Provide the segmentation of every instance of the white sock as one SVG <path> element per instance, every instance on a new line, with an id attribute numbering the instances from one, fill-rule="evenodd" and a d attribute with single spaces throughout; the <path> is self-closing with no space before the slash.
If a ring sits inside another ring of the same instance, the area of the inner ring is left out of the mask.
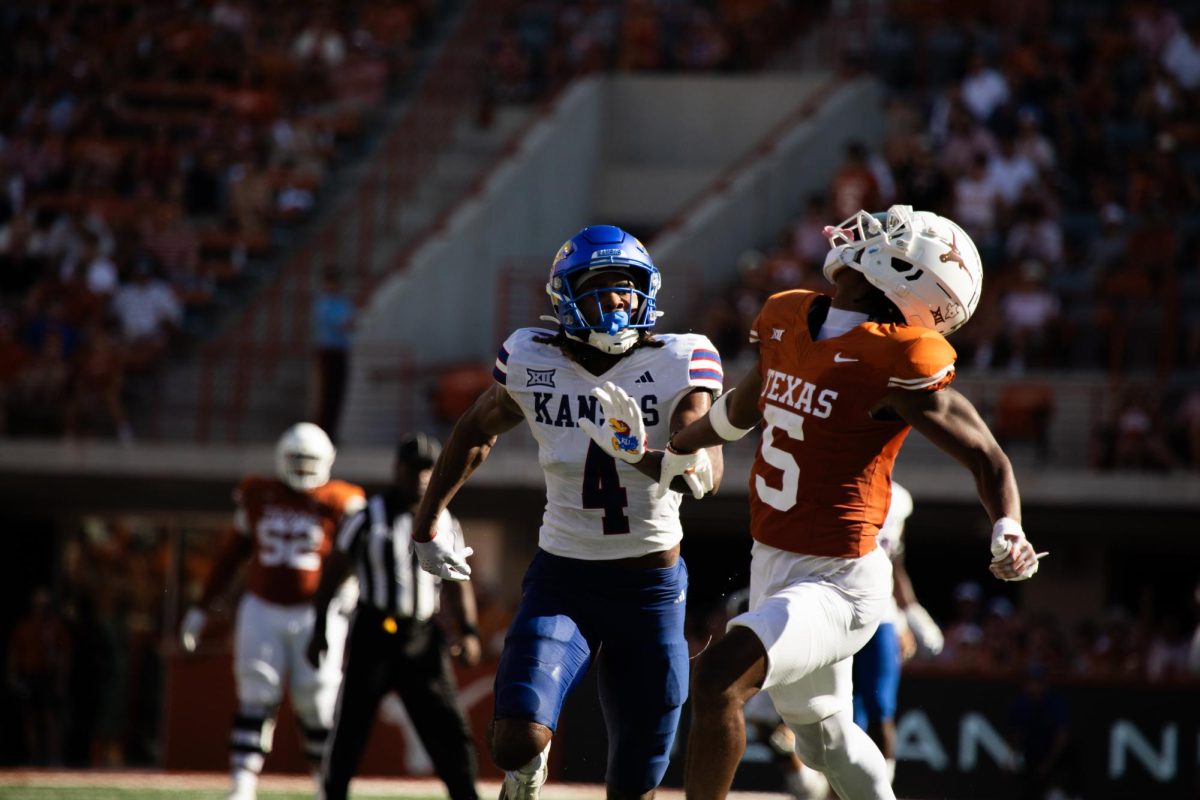
<path id="1" fill-rule="evenodd" d="M 540 787 L 545 781 L 547 773 L 546 768 L 550 746 L 549 742 L 544 749 L 529 762 L 516 770 L 506 772 L 511 779 L 524 786 Z"/>
<path id="2" fill-rule="evenodd" d="M 232 791 L 235 794 L 246 794 L 252 797 L 256 791 L 258 779 L 258 773 L 248 768 L 241 767 L 239 768 L 234 768 L 231 775 Z"/>
<path id="3" fill-rule="evenodd" d="M 823 773 L 839 796 L 864 800 L 896 800 L 888 776 L 887 765 L 878 747 L 862 729 L 855 725 L 849 711 L 844 710 L 818 723 L 803 725 L 788 724 L 796 735 L 796 751 L 802 761 Z"/>
<path id="4" fill-rule="evenodd" d="M 887 767 L 889 783 L 894 785 L 896 768 L 896 760 L 893 758 L 889 759 L 884 759 Z"/>
<path id="5" fill-rule="evenodd" d="M 788 792 L 796 800 L 823 800 L 828 796 L 829 788 L 828 782 L 821 772 L 802 764 L 798 770 L 785 772 L 785 784 Z"/>

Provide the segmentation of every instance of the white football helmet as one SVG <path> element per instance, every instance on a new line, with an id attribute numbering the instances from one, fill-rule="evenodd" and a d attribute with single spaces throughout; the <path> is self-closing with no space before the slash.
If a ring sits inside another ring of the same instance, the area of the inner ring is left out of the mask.
<path id="1" fill-rule="evenodd" d="M 290 427 L 281 436 L 276 447 L 276 468 L 279 479 L 296 491 L 305 492 L 318 488 L 328 482 L 336 453 L 334 446 L 326 433 L 317 425 L 302 421 Z"/>
<path id="2" fill-rule="evenodd" d="M 862 210 L 837 226 L 826 227 L 825 232 L 831 246 L 823 268 L 824 276 L 831 281 L 841 268 L 848 266 L 860 272 L 894 304 L 909 323 L 934 329 L 946 336 L 966 323 L 979 303 L 983 276 L 981 258 L 971 237 L 952 220 L 930 212 L 915 211 L 908 205 L 893 205 L 885 215 L 872 215 Z"/>

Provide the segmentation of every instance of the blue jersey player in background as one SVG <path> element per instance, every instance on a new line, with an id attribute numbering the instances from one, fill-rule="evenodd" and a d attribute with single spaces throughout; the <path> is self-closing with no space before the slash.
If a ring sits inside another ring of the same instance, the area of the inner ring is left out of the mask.
<path id="1" fill-rule="evenodd" d="M 679 490 L 690 489 L 698 498 L 720 481 L 722 465 L 719 447 L 688 456 L 645 452 L 666 447 L 671 433 L 703 416 L 722 387 L 721 359 L 708 339 L 696 334 L 650 334 L 659 313 L 654 302 L 662 278 L 642 243 L 618 227 L 599 225 L 583 229 L 558 249 L 547 284 L 555 328 L 519 328 L 503 343 L 494 366 L 495 382 L 455 424 L 416 517 L 413 535 L 423 567 L 451 579 L 464 579 L 470 572 L 464 557 L 432 524 L 470 474 L 486 459 L 498 435 L 525 421 L 537 442 L 548 499 L 539 534 L 539 549 L 523 580 L 521 603 L 507 636 L 496 679 L 490 745 L 494 762 L 506 772 L 502 799 L 536 798 L 546 778 L 548 752 L 565 697 L 581 681 L 594 659 L 609 744 L 606 778 L 608 798 L 651 798 L 665 771 L 688 686 L 688 651 L 683 629 L 688 575 L 680 554 Z M 657 484 L 663 459 L 676 459 L 692 471 L 672 489 Z M 590 435 L 611 436 L 616 457 L 594 444 Z"/>

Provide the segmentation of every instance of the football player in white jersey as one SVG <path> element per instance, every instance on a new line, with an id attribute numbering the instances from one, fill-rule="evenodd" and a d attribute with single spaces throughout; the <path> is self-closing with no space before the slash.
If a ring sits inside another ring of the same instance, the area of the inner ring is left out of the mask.
<path id="1" fill-rule="evenodd" d="M 904 565 L 904 533 L 906 521 L 913 511 L 913 497 L 900 483 L 893 482 L 891 499 L 887 514 L 877 537 L 877 545 L 891 560 L 893 567 L 893 601 L 875 633 L 853 659 L 853 701 L 855 722 L 876 742 L 884 756 L 890 778 L 894 783 L 895 767 L 895 718 L 902 662 L 917 652 L 935 656 L 942 651 L 944 639 L 940 628 L 916 598 L 912 583 Z"/>
<path id="2" fill-rule="evenodd" d="M 706 337 L 693 334 L 652 334 L 661 275 L 641 242 L 618 227 L 603 225 L 584 228 L 557 251 L 547 285 L 556 329 L 518 329 L 502 344 L 494 368 L 495 382 L 458 421 L 435 468 L 432 482 L 417 513 L 413 534 L 424 567 L 446 578 L 466 579 L 465 555 L 434 535 L 433 523 L 458 489 L 487 456 L 498 435 L 525 421 L 536 439 L 547 486 L 547 503 L 539 535 L 539 549 L 524 579 L 521 604 L 508 633 L 496 679 L 490 746 L 494 762 L 506 772 L 502 799 L 536 798 L 546 777 L 548 750 L 565 697 L 598 659 L 599 689 L 609 740 L 606 781 L 609 798 L 651 798 L 664 773 L 688 686 L 688 652 L 683 627 L 688 573 L 680 555 L 679 489 L 689 488 L 697 498 L 719 481 L 722 465 L 719 446 L 690 457 L 694 470 L 672 488 L 657 485 L 663 453 L 647 454 L 647 447 L 664 448 L 671 433 L 704 415 L 723 385 L 720 357 Z M 592 436 L 612 436 L 612 454 L 593 443 Z M 641 420 L 633 428 L 613 422 L 617 418 Z M 614 413 L 624 406 L 641 414 Z"/>

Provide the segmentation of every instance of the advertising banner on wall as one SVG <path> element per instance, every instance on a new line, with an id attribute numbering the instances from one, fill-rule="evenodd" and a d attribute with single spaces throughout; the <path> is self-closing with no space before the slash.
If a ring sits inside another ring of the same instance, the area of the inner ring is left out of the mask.
<path id="1" fill-rule="evenodd" d="M 1068 796 L 1099 800 L 1195 800 L 1200 794 L 1200 682 L 1149 687 L 1143 683 L 1049 683 L 1040 697 L 1031 696 L 1032 684 L 1018 680 L 986 680 L 953 675 L 906 675 L 901 685 L 897 727 L 897 795 L 914 800 L 1010 800 L 1024 796 L 1041 798 L 1055 785 Z M 562 745 L 562 778 L 572 781 L 601 782 L 604 775 L 604 729 L 596 697 L 585 685 L 570 699 L 557 739 Z M 749 730 L 748 747 L 733 788 L 750 791 L 784 791 L 782 776 L 772 761 L 772 751 Z M 686 709 L 665 785 L 681 786 L 689 715 Z M 1061 747 L 1061 755 L 1046 769 L 1036 753 Z M 1032 753 L 1026 765 L 1021 749 Z"/>
<path id="2" fill-rule="evenodd" d="M 920 674 L 904 676 L 897 718 L 897 795 L 910 799 L 1005 800 L 1026 796 L 1043 798 L 1047 787 L 1057 786 L 1069 796 L 1095 800 L 1195 800 L 1200 794 L 1200 682 L 1153 686 L 1131 683 L 1050 682 L 1039 696 L 1035 684 L 1019 680 L 974 679 L 957 675 Z M 229 723 L 235 708 L 227 654 L 172 660 L 167 689 L 164 765 L 171 769 L 224 770 Z M 568 700 L 557 734 L 551 775 L 557 781 L 603 783 L 606 764 L 606 735 L 592 675 Z M 427 775 L 420 758 L 410 757 L 411 742 L 404 725 L 392 723 L 386 702 L 360 772 L 365 775 Z M 486 754 L 485 733 L 490 714 L 494 664 L 459 672 L 460 691 L 477 736 L 482 776 L 498 775 Z M 752 731 L 734 789 L 782 792 L 783 781 L 768 746 Z M 276 751 L 268 761 L 268 772 L 305 772 L 297 744 L 287 735 L 276 736 Z M 681 786 L 690 713 L 686 707 L 664 786 Z M 1037 752 L 1062 751 L 1048 769 Z M 1044 790 L 1025 794 L 1034 785 Z M 280 729 L 292 727 L 284 718 Z"/>

